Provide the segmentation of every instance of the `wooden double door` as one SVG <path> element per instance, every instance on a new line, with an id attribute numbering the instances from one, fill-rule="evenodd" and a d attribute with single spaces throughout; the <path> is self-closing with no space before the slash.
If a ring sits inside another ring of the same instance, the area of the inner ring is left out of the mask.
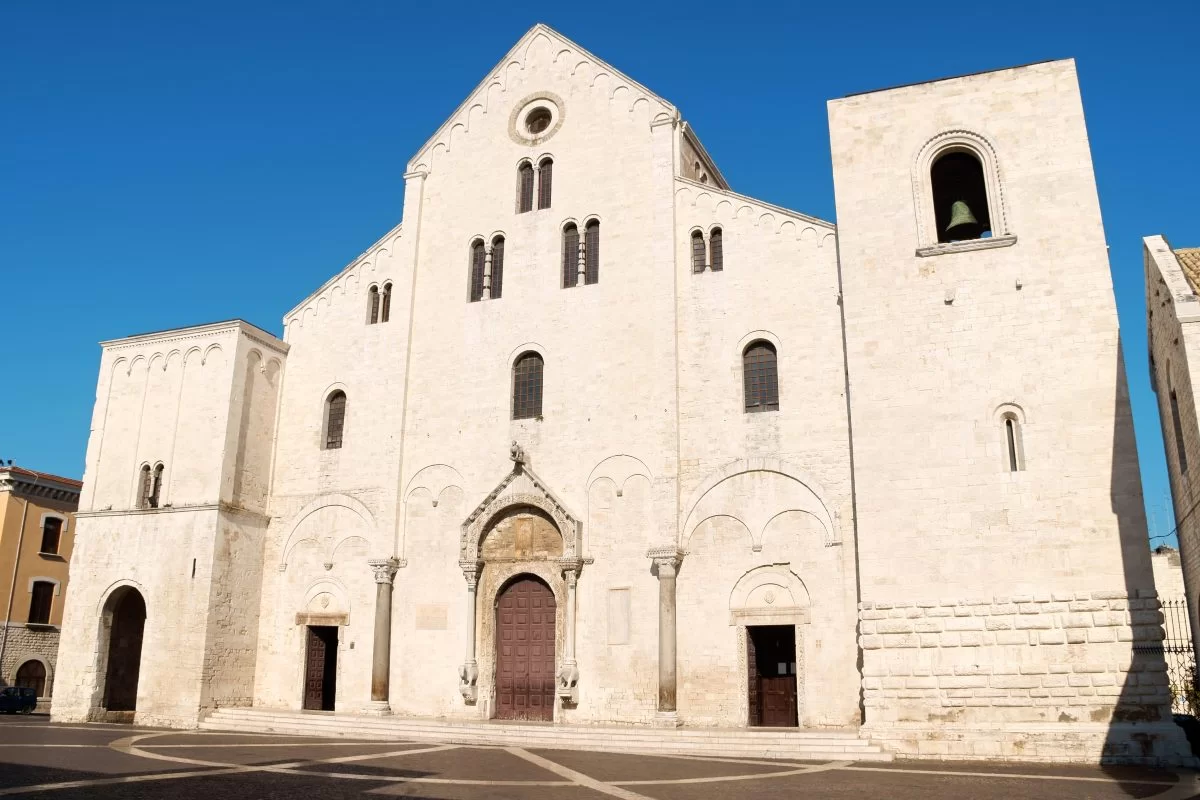
<path id="1" fill-rule="evenodd" d="M 306 636 L 305 681 L 303 708 L 307 710 L 333 711 L 335 707 L 337 664 L 338 626 L 308 626 Z"/>
<path id="2" fill-rule="evenodd" d="M 797 727 L 798 695 L 795 626 L 749 626 L 747 630 L 747 645 L 749 692 L 749 724 L 753 726 L 776 727 Z"/>
<path id="3" fill-rule="evenodd" d="M 552 721 L 555 693 L 556 602 L 553 593 L 546 584 L 532 577 L 520 577 L 506 586 L 498 598 L 496 606 L 496 718 Z"/>
<path id="4" fill-rule="evenodd" d="M 106 710 L 127 712 L 136 710 L 137 693 L 145 623 L 147 614 L 145 602 L 140 592 L 128 587 L 117 599 L 112 611 L 112 620 L 109 636 L 108 656 L 106 672 L 104 705 Z"/>

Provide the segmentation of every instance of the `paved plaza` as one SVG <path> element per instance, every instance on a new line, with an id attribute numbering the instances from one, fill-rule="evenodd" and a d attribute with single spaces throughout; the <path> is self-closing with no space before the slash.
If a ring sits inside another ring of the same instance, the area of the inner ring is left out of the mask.
<path id="1" fill-rule="evenodd" d="M 1127 767 L 1039 766 L 1025 764 L 924 762 L 877 765 L 846 761 L 800 762 L 620 754 L 263 735 L 185 732 L 103 725 L 56 725 L 35 717 L 0 717 L 0 796 L 45 797 L 49 800 L 123 798 L 282 798 L 402 797 L 447 800 L 555 799 L 698 800 L 732 797 L 769 800 L 799 797 L 904 800 L 1050 798 L 1100 800 L 1139 798 L 1173 800 L 1200 797 L 1200 783 L 1192 773 Z"/>

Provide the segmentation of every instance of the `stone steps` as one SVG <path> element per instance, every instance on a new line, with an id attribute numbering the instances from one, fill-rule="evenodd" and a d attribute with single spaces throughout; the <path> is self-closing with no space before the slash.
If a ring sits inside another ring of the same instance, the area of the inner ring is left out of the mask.
<path id="1" fill-rule="evenodd" d="M 200 724 L 201 730 L 389 740 L 426 741 L 442 743 L 672 755 L 808 760 L 892 761 L 892 755 L 853 731 L 785 729 L 750 729 L 615 727 L 459 721 L 246 708 L 224 708 L 213 713 Z"/>

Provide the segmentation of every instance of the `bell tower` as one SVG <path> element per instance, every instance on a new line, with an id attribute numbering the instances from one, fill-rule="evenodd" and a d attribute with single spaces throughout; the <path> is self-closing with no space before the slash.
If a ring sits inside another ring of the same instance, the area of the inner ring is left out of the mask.
<path id="1" fill-rule="evenodd" d="M 1168 756 L 1181 746 L 1173 726 L 1161 658 L 1136 656 L 1133 644 L 1155 644 L 1158 628 L 1139 473 L 1112 285 L 1075 64 L 1065 59 L 842 97 L 829 103 L 851 415 L 861 587 L 859 632 L 866 730 L 898 752 L 960 756 L 1011 756 L 1060 748 L 1063 756 L 1147 755 L 1135 741 L 1150 742 L 1155 756 Z M 1062 723 L 1078 723 L 1064 743 Z"/>

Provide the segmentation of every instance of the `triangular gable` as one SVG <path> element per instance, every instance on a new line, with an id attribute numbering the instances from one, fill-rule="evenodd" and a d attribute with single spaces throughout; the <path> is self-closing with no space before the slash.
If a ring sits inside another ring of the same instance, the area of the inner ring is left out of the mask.
<path id="1" fill-rule="evenodd" d="M 411 159 L 408 165 L 408 171 L 428 170 L 438 152 L 449 152 L 455 138 L 469 132 L 474 115 L 488 113 L 496 95 L 506 93 L 514 74 L 524 70 L 526 61 L 535 47 L 548 46 L 554 54 L 554 62 L 573 75 L 587 69 L 592 86 L 601 75 L 608 75 L 610 98 L 623 88 L 628 93 L 630 109 L 640 100 L 657 107 L 656 112 L 678 117 L 678 112 L 674 106 L 634 80 L 543 23 L 537 23 L 520 39 Z"/>
<path id="2" fill-rule="evenodd" d="M 485 525 L 507 508 L 517 505 L 527 505 L 541 509 L 554 519 L 563 538 L 563 557 L 569 559 L 577 557 L 580 530 L 580 521 L 558 497 L 523 461 L 523 455 L 514 445 L 514 467 L 466 518 L 462 524 L 462 536 L 460 546 L 460 560 L 474 563 L 479 558 L 479 548 Z"/>

